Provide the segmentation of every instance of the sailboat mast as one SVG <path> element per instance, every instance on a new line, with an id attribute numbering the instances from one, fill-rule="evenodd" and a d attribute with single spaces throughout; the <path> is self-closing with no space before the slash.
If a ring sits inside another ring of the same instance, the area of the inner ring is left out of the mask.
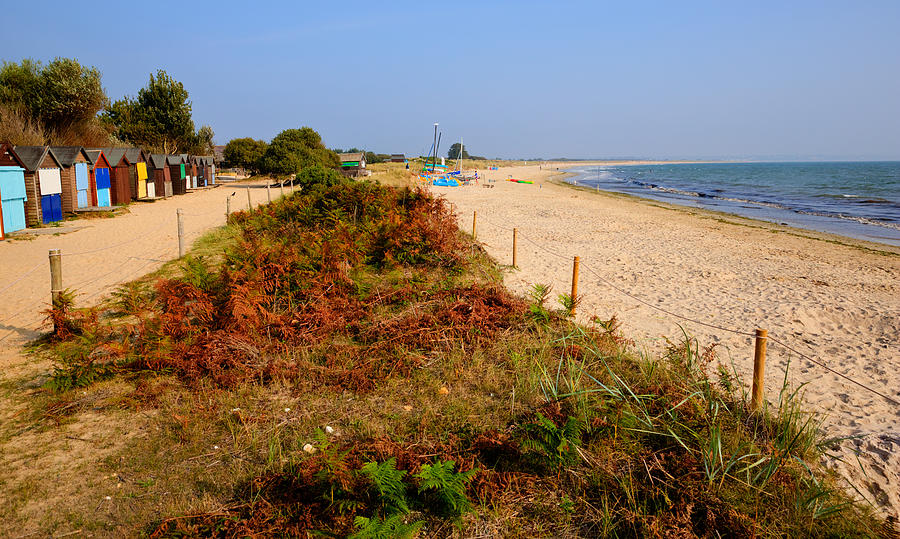
<path id="1" fill-rule="evenodd" d="M 442 135 L 439 131 L 438 135 L 437 144 L 435 150 L 434 165 L 432 171 L 434 171 L 436 167 L 436 159 L 441 140 Z"/>
<path id="2" fill-rule="evenodd" d="M 438 127 L 439 123 L 434 123 L 434 133 L 433 152 L 434 158 L 433 156 L 433 161 L 432 172 L 434 171 L 436 163 L 437 143 Z"/>

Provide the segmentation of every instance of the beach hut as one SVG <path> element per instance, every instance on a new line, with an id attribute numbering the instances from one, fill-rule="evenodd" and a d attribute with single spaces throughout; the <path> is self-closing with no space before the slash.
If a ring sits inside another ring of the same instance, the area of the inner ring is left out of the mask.
<path id="1" fill-rule="evenodd" d="M 215 185 L 215 156 L 200 156 L 198 163 L 199 168 L 202 169 L 202 176 L 205 181 L 205 185 Z"/>
<path id="2" fill-rule="evenodd" d="M 406 159 L 404 154 L 391 154 L 390 158 L 390 162 L 397 163 L 402 163 L 406 162 Z"/>
<path id="3" fill-rule="evenodd" d="M 24 164 L 11 144 L 3 143 L 0 147 L 0 239 L 4 238 L 5 234 L 26 228 L 25 203 L 27 198 L 24 175 L 25 169 Z"/>
<path id="4" fill-rule="evenodd" d="M 33 227 L 63 220 L 62 199 L 62 183 L 61 179 L 62 165 L 49 146 L 17 146 L 16 150 L 24 167 L 24 176 L 27 199 L 25 205 L 26 226 Z"/>
<path id="5" fill-rule="evenodd" d="M 143 150 L 139 148 L 125 148 L 125 156 L 129 164 L 128 173 L 132 200 L 148 198 L 147 183 L 148 179 L 147 156 Z"/>
<path id="6" fill-rule="evenodd" d="M 79 207 L 89 207 L 91 199 L 91 185 L 89 169 L 90 159 L 82 146 L 51 146 L 51 150 L 62 166 L 61 175 L 62 192 L 61 197 L 63 214 L 73 212 Z"/>
<path id="7" fill-rule="evenodd" d="M 196 156 L 192 156 L 192 168 L 194 176 L 195 182 L 195 188 L 205 187 L 205 182 L 204 175 L 201 170 L 200 157 Z"/>
<path id="8" fill-rule="evenodd" d="M 177 195 L 186 194 L 186 173 L 184 159 L 179 155 L 169 155 L 167 158 L 167 162 L 170 172 L 172 188 L 172 192 Z"/>
<path id="9" fill-rule="evenodd" d="M 366 173 L 366 167 L 365 154 L 362 152 L 356 152 L 352 153 L 341 153 L 339 156 L 341 163 L 341 171 L 345 176 L 352 177 L 357 177 Z"/>
<path id="10" fill-rule="evenodd" d="M 148 187 L 148 197 L 152 198 L 157 197 L 165 197 L 172 196 L 173 190 L 169 166 L 167 163 L 167 156 L 164 154 L 151 154 L 148 160 L 148 177 L 152 182 L 148 180 L 147 189 Z"/>
<path id="11" fill-rule="evenodd" d="M 194 156 L 193 159 L 197 177 L 197 183 L 198 187 L 204 187 L 207 185 L 206 178 L 205 161 L 204 157 L 200 156 Z"/>
<path id="12" fill-rule="evenodd" d="M 110 178 L 110 193 L 111 205 L 123 205 L 129 203 L 132 198 L 132 192 L 130 182 L 129 173 L 130 163 L 126 156 L 126 148 L 99 148 L 110 164 L 109 170 Z"/>
<path id="13" fill-rule="evenodd" d="M 91 160 L 92 201 L 94 206 L 103 207 L 109 207 L 112 205 L 111 188 L 112 187 L 110 170 L 111 166 L 109 161 L 102 150 L 86 150 Z"/>
<path id="14" fill-rule="evenodd" d="M 186 189 L 192 189 L 196 187 L 195 178 L 196 174 L 194 173 L 193 166 L 193 158 L 188 154 L 179 154 L 178 156 L 185 168 L 185 183 Z"/>

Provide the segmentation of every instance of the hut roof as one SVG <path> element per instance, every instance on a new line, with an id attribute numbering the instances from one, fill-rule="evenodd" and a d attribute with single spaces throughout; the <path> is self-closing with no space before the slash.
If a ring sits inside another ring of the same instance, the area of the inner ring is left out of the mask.
<path id="1" fill-rule="evenodd" d="M 50 146 L 51 150 L 63 167 L 69 167 L 73 165 L 79 153 L 82 153 L 86 159 L 91 160 L 82 146 Z"/>
<path id="2" fill-rule="evenodd" d="M 183 164 L 183 160 L 180 155 L 170 155 L 166 156 L 166 163 L 169 165 L 176 165 Z"/>
<path id="3" fill-rule="evenodd" d="M 360 152 L 353 153 L 342 153 L 338 155 L 342 163 L 345 162 L 358 162 L 363 160 L 364 153 Z"/>
<path id="4" fill-rule="evenodd" d="M 102 150 L 96 149 L 92 150 L 86 150 L 86 152 L 92 165 L 95 167 L 105 168 L 111 166 L 109 161 Z"/>
<path id="5" fill-rule="evenodd" d="M 5 143 L 0 143 L 0 163 L 4 166 L 15 166 L 12 164 L 16 164 L 20 167 L 25 167 L 21 159 L 18 155 L 13 145 L 7 142 Z"/>
<path id="6" fill-rule="evenodd" d="M 132 164 L 140 162 L 141 155 L 143 150 L 139 148 L 125 148 L 125 155 L 128 162 Z"/>
<path id="7" fill-rule="evenodd" d="M 25 169 L 30 172 L 37 170 L 44 161 L 47 155 L 50 154 L 54 162 L 61 167 L 60 161 L 49 146 L 16 146 L 14 149 Z"/>
<path id="8" fill-rule="evenodd" d="M 126 148 L 100 148 L 100 149 L 106 157 L 109 162 L 111 166 L 118 166 L 125 157 L 125 166 L 131 163 L 125 156 L 126 154 Z"/>
<path id="9" fill-rule="evenodd" d="M 167 163 L 167 156 L 164 154 L 151 154 L 148 160 L 152 168 L 159 169 L 164 167 Z"/>

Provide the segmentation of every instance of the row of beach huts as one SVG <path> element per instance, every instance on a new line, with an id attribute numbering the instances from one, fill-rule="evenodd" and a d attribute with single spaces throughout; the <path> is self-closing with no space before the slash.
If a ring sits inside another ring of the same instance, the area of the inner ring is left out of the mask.
<path id="1" fill-rule="evenodd" d="M 150 200 L 184 194 L 189 190 L 214 185 L 216 178 L 215 160 L 213 156 L 150 154 L 139 148 L 86 148 L 79 146 L 14 146 L 8 143 L 0 144 L 0 236 L 23 229 L 61 221 L 65 214 L 109 208 L 136 200 Z"/>

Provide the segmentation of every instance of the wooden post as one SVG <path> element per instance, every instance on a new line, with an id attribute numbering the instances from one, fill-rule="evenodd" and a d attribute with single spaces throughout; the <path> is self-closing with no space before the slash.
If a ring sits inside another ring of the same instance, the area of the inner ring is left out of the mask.
<path id="1" fill-rule="evenodd" d="M 226 223 L 230 215 L 231 209 L 231 197 L 230 195 L 226 197 Z"/>
<path id="2" fill-rule="evenodd" d="M 252 209 L 252 205 L 250 193 L 250 189 L 249 185 L 246 189 L 247 194 L 248 206 L 248 210 L 250 210 Z"/>
<path id="3" fill-rule="evenodd" d="M 570 311 L 570 316 L 575 316 L 576 312 L 575 304 L 576 304 L 577 293 L 577 289 L 579 274 L 580 257 L 575 256 L 573 262 L 572 286 L 571 287 L 571 299 L 572 303 Z"/>
<path id="4" fill-rule="evenodd" d="M 177 224 L 178 242 L 178 246 L 179 258 L 183 257 L 185 253 L 184 244 L 183 212 L 182 208 L 178 208 L 176 214 L 177 212 Z"/>
<path id="5" fill-rule="evenodd" d="M 761 329 L 756 329 L 755 336 L 754 370 L 753 374 L 752 393 L 750 407 L 752 412 L 758 411 L 764 401 L 764 376 L 767 342 L 767 330 Z"/>
<path id="6" fill-rule="evenodd" d="M 473 218 L 472 233 L 473 239 L 477 239 L 477 232 L 476 228 L 477 216 L 477 211 L 473 211 Z"/>
<path id="7" fill-rule="evenodd" d="M 283 179 L 280 183 L 280 189 L 282 199 L 285 195 L 284 186 L 284 181 Z"/>
<path id="8" fill-rule="evenodd" d="M 512 266 L 517 268 L 517 228 L 514 228 L 513 231 L 512 257 Z"/>
<path id="9" fill-rule="evenodd" d="M 56 304 L 63 289 L 62 286 L 61 259 L 61 249 L 49 249 L 49 256 L 51 279 L 51 307 Z"/>
<path id="10" fill-rule="evenodd" d="M 270 204 L 272 200 L 271 197 L 271 184 L 272 183 L 268 182 L 266 184 L 268 203 Z"/>

